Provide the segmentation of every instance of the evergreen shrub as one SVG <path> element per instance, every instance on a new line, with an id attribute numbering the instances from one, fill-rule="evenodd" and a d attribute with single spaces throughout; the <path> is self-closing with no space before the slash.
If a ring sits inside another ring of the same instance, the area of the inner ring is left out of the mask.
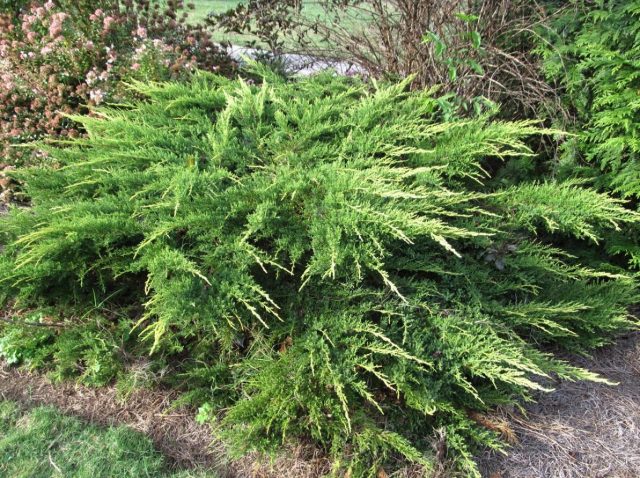
<path id="1" fill-rule="evenodd" d="M 604 0 L 596 1 L 574 0 L 566 8 L 543 32 L 538 50 L 543 59 L 542 66 L 549 79 L 554 82 L 561 94 L 563 105 L 562 114 L 558 115 L 563 128 L 575 133 L 562 147 L 558 169 L 559 176 L 580 178 L 599 189 L 613 192 L 619 196 L 632 199 L 636 205 L 640 192 L 640 104 L 638 96 L 640 85 L 640 2 L 636 0 Z M 606 242 L 611 252 L 628 254 L 636 268 L 640 263 L 639 230 L 634 227 L 625 229 L 624 234 L 612 234 Z"/>
<path id="2" fill-rule="evenodd" d="M 98 108 L 91 117 L 74 117 L 89 134 L 62 145 L 44 145 L 52 161 L 12 172 L 31 208 L 14 207 L 0 221 L 0 303 L 15 310 L 46 311 L 44 325 L 56 326 L 47 338 L 51 363 L 73 356 L 73 329 L 83 347 L 77 359 L 80 369 L 96 356 L 85 331 L 97 340 L 107 332 L 119 337 L 124 324 L 129 336 L 156 364 L 169 364 L 203 407 L 199 418 L 216 421 L 216 429 L 235 451 L 273 451 L 284 441 L 301 438 L 313 441 L 335 459 L 335 473 L 353 477 L 390 473 L 409 460 L 430 469 L 436 459 L 430 443 L 437 433 L 449 457 L 469 476 L 478 476 L 472 456 L 479 445 L 501 448 L 500 436 L 480 417 L 494 406 L 518 403 L 551 386 L 550 378 L 602 380 L 553 356 L 554 347 L 584 350 L 607 343 L 613 333 L 634 326 L 625 309 L 637 298 L 632 279 L 600 257 L 596 244 L 605 232 L 639 220 L 617 200 L 570 182 L 528 182 L 498 188 L 490 181 L 503 164 L 533 155 L 524 140 L 544 133 L 532 122 L 505 122 L 482 118 L 443 122 L 432 91 L 408 91 L 411 78 L 400 84 L 383 85 L 324 74 L 291 83 L 264 72 L 253 82 L 200 74 L 187 83 L 134 84 L 136 91 L 148 99 L 128 106 Z M 0 351 L 16 350 L 8 333 L 20 340 L 42 331 L 16 312 Z M 580 258 L 585 247 L 594 251 L 588 262 Z M 108 365 L 115 370 L 113 354 L 106 353 Z"/>

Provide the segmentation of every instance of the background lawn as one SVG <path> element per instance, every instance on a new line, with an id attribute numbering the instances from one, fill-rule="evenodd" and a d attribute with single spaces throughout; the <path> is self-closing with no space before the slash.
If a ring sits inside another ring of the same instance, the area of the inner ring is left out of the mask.
<path id="1" fill-rule="evenodd" d="M 243 2 L 240 0 L 196 0 L 192 2 L 195 4 L 195 10 L 193 10 L 191 15 L 194 20 L 200 20 L 206 17 L 211 12 L 221 13 L 234 7 Z M 310 17 L 314 17 L 322 14 L 323 10 L 318 2 L 305 2 L 303 11 Z"/>
<path id="2" fill-rule="evenodd" d="M 195 9 L 190 11 L 190 19 L 196 22 L 205 19 L 209 13 L 221 13 L 233 8 L 242 2 L 242 0 L 194 0 Z M 220 42 L 228 42 L 239 45 L 243 45 L 255 39 L 254 36 L 235 33 L 227 33 L 217 30 L 212 32 L 214 40 Z M 319 2 L 304 2 L 303 12 L 308 18 L 312 19 L 325 16 L 324 11 Z M 353 26 L 362 25 L 366 20 L 354 10 L 347 16 L 340 20 L 346 24 L 352 24 Z M 260 41 L 256 45 L 263 45 Z"/>

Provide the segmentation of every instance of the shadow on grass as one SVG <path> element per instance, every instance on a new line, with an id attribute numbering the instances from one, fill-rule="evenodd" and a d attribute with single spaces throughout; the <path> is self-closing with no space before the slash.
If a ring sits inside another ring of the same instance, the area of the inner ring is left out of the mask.
<path id="1" fill-rule="evenodd" d="M 53 407 L 38 407 L 28 411 L 22 410 L 16 402 L 0 401 L 0 476 L 15 478 L 48 478 L 53 477 L 104 478 L 111 477 L 214 478 L 214 474 L 194 471 L 169 471 L 165 457 L 155 449 L 151 440 L 142 434 L 123 426 L 103 428 L 87 424 L 76 418 L 63 415 Z"/>

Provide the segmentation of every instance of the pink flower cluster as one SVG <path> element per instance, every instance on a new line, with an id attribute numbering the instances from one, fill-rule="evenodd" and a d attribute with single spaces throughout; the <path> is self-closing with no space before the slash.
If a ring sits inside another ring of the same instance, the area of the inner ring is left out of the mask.
<path id="1" fill-rule="evenodd" d="M 67 113 L 86 112 L 86 105 L 99 105 L 107 101 L 118 102 L 131 94 L 121 83 L 131 78 L 160 81 L 183 76 L 198 68 L 210 70 L 217 69 L 220 61 L 227 61 L 218 51 L 203 27 L 191 27 L 179 19 L 170 5 L 163 13 L 158 5 L 150 7 L 149 0 L 131 0 L 115 3 L 113 8 L 83 10 L 84 1 L 78 3 L 78 9 L 65 11 L 55 0 L 32 0 L 31 7 L 17 18 L 0 15 L 0 156 L 15 157 L 22 155 L 25 150 L 8 148 L 11 143 L 30 141 L 46 134 L 76 137 L 80 132 L 66 117 Z M 232 64 L 226 63 L 228 70 Z"/>
<path id="2" fill-rule="evenodd" d="M 49 36 L 54 40 L 58 38 L 62 34 L 63 28 L 63 24 L 65 20 L 68 16 L 65 12 L 59 12 L 53 14 L 50 18 L 49 32 Z"/>
<path id="3" fill-rule="evenodd" d="M 68 14 L 64 12 L 58 12 L 49 14 L 54 7 L 53 1 L 49 1 L 42 6 L 32 6 L 28 14 L 23 16 L 21 24 L 21 29 L 25 36 L 27 43 L 34 44 L 39 42 L 45 39 L 40 33 L 41 28 L 45 28 L 48 34 L 48 44 L 41 46 L 41 54 L 46 55 L 53 51 L 55 42 L 61 42 L 64 26 L 64 21 L 68 18 Z M 27 52 L 22 55 L 25 58 L 33 58 L 33 56 Z"/>
<path id="4" fill-rule="evenodd" d="M 89 16 L 90 21 L 95 22 L 104 16 L 104 13 L 102 9 L 97 9 L 96 11 Z"/>
<path id="5" fill-rule="evenodd" d="M 90 16 L 89 14 L 89 20 L 94 23 L 102 21 L 102 34 L 107 34 L 112 31 L 115 26 L 117 22 L 116 16 L 104 14 L 106 13 L 100 8 L 94 11 Z"/>
<path id="6" fill-rule="evenodd" d="M 137 26 L 139 27 L 135 30 L 134 35 L 142 39 L 146 39 L 147 37 L 147 32 L 146 28 L 142 26 Z"/>

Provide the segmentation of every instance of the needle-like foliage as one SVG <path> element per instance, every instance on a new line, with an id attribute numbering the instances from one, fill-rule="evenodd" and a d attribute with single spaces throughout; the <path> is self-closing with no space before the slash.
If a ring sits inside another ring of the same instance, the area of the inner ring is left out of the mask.
<path id="1" fill-rule="evenodd" d="M 601 0 L 595 1 L 573 0 L 561 4 L 570 6 L 554 19 L 549 28 L 544 30 L 538 50 L 543 60 L 542 64 L 546 74 L 558 87 L 563 103 L 563 114 L 555 115 L 574 135 L 562 146 L 557 172 L 566 177 L 576 177 L 599 188 L 630 199 L 636 208 L 640 194 L 640 100 L 638 93 L 640 80 L 640 0 Z M 637 227 L 627 227 L 620 233 L 608 235 L 606 243 L 610 253 L 626 255 L 634 267 L 640 267 L 639 231 Z"/>
<path id="2" fill-rule="evenodd" d="M 613 266 L 592 261 L 587 265 L 560 244 L 596 244 L 602 233 L 638 219 L 617 200 L 570 183 L 526 183 L 495 191 L 483 186 L 499 163 L 531 154 L 523 140 L 542 132 L 531 122 L 495 122 L 486 118 L 440 123 L 432 92 L 409 92 L 407 84 L 379 85 L 325 75 L 288 83 L 266 73 L 258 84 L 203 75 L 186 84 L 134 85 L 149 100 L 126 107 L 100 109 L 91 117 L 77 117 L 90 136 L 63 147 L 49 147 L 49 164 L 15 172 L 32 207 L 14 209 L 0 223 L 2 301 L 34 309 L 66 311 L 60 326 L 84 328 L 107 304 L 129 314 L 102 314 L 106 329 L 131 321 L 152 360 L 175 363 L 199 398 L 227 407 L 216 428 L 235 450 L 269 450 L 289 439 L 304 437 L 325 448 L 335 461 L 335 471 L 352 477 L 375 476 L 382 466 L 389 473 L 402 459 L 432 466 L 431 440 L 436 429 L 445 437 L 450 457 L 471 476 L 477 474 L 472 458 L 475 445 L 501 446 L 496 433 L 472 418 L 491 407 L 530 398 L 533 391 L 549 389 L 550 378 L 599 380 L 597 376 L 552 357 L 547 345 L 558 344 L 577 349 L 605 344 L 612 333 L 631 326 L 625 309 L 635 298 L 633 281 Z M 46 340 L 68 337 L 62 328 Z"/>

